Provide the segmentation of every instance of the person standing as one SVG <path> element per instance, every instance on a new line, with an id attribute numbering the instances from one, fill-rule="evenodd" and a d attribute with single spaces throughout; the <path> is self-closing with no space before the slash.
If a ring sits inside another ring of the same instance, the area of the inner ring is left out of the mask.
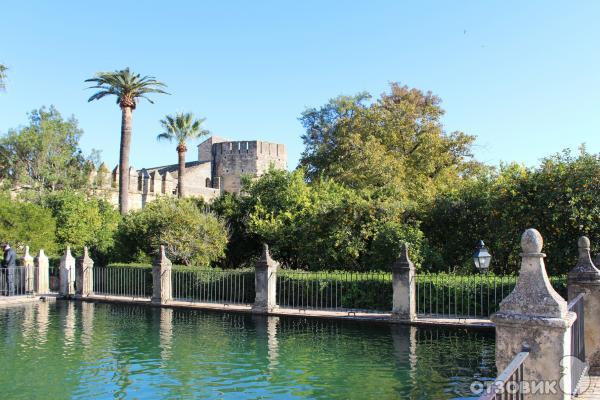
<path id="1" fill-rule="evenodd" d="M 15 251 L 11 247 L 8 243 L 4 243 L 3 247 L 4 251 L 2 266 L 4 274 L 2 281 L 4 292 L 6 296 L 13 296 L 15 293 L 15 283 L 16 262 L 17 256 Z"/>

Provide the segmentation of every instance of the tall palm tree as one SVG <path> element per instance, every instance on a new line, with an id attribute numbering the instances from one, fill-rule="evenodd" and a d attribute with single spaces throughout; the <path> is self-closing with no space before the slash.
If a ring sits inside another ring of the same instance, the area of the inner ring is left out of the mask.
<path id="1" fill-rule="evenodd" d="M 136 107 L 138 99 L 143 98 L 154 104 L 146 95 L 150 93 L 168 94 L 162 89 L 166 87 L 164 83 L 157 81 L 153 76 L 141 76 L 131 72 L 128 68 L 111 72 L 99 72 L 93 77 L 84 81 L 95 83 L 88 89 L 101 89 L 89 98 L 88 102 L 101 99 L 106 96 L 114 94 L 117 98 L 116 103 L 120 106 L 122 114 L 121 127 L 121 135 L 119 165 L 119 206 L 121 214 L 125 214 L 128 210 L 129 162 L 129 157 L 132 129 L 132 114 Z"/>
<path id="2" fill-rule="evenodd" d="M 5 79 L 6 81 L 6 72 L 8 69 L 8 67 L 2 64 L 0 64 L 0 90 L 4 90 L 6 86 Z"/>
<path id="3" fill-rule="evenodd" d="M 184 187 L 185 157 L 187 149 L 186 145 L 186 141 L 198 138 L 209 134 L 209 131 L 200 127 L 206 118 L 194 119 L 193 113 L 183 113 L 179 112 L 174 116 L 168 115 L 160 122 L 165 131 L 157 136 L 157 140 L 166 140 L 171 141 L 175 140 L 179 143 L 176 149 L 178 153 L 178 197 L 183 197 L 185 193 Z"/>

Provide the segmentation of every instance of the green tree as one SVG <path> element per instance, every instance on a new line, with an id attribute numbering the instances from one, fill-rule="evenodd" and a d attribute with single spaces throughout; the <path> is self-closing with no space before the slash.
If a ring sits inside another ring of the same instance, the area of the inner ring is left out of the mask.
<path id="1" fill-rule="evenodd" d="M 471 256 L 478 240 L 483 239 L 488 246 L 492 255 L 492 271 L 500 273 L 516 273 L 520 265 L 520 236 L 525 229 L 532 227 L 538 229 L 544 238 L 547 268 L 550 274 L 564 274 L 575 266 L 577 259 L 577 240 L 580 235 L 586 235 L 591 238 L 594 253 L 600 251 L 600 244 L 596 238 L 600 237 L 600 200 L 597 195 L 600 185 L 600 155 L 588 153 L 583 147 L 576 157 L 568 151 L 546 158 L 536 168 L 529 168 L 516 164 L 503 165 L 500 169 L 466 181 L 463 185 L 439 195 L 424 211 L 422 228 L 433 251 L 438 253 L 437 260 L 443 260 L 443 264 L 433 261 L 429 263 L 432 267 L 445 270 L 451 267 L 473 270 Z"/>
<path id="2" fill-rule="evenodd" d="M 61 191 L 48 194 L 43 200 L 43 204 L 50 210 L 56 221 L 56 237 L 61 249 L 70 245 L 74 252 L 80 253 L 84 246 L 88 246 L 96 256 L 105 261 L 114 244 L 114 237 L 120 221 L 119 213 L 105 200 L 93 197 L 89 199 L 83 194 L 72 191 Z"/>
<path id="3" fill-rule="evenodd" d="M 206 267 L 224 256 L 228 238 L 227 230 L 223 221 L 212 213 L 203 211 L 193 199 L 176 199 L 163 197 L 147 204 L 143 209 L 130 212 L 124 219 L 119 229 L 118 240 L 122 260 L 129 261 L 145 261 L 155 254 L 160 245 L 165 245 L 168 254 L 174 262 L 202 267 Z"/>
<path id="4" fill-rule="evenodd" d="M 78 126 L 78 122 L 73 116 L 65 120 L 54 106 L 48 108 L 42 107 L 29 113 L 29 125 L 18 129 L 11 129 L 4 137 L 0 138 L 0 179 L 14 187 L 30 187 L 37 190 L 47 190 L 51 191 L 68 188 L 86 188 L 91 165 L 97 160 L 97 155 L 94 151 L 90 156 L 85 156 L 79 146 L 79 142 L 83 132 Z"/>
<path id="5" fill-rule="evenodd" d="M 314 270 L 377 270 L 386 269 L 399 253 L 401 242 L 411 243 L 411 254 L 419 265 L 421 258 L 422 235 L 416 223 L 403 218 L 404 211 L 397 202 L 383 197 L 374 197 L 369 192 L 351 189 L 325 178 L 307 185 L 302 169 L 292 172 L 273 169 L 256 180 L 244 179 L 244 196 L 230 197 L 227 203 L 238 202 L 238 206 L 229 203 L 227 207 L 216 201 L 217 208 L 231 213 L 227 216 L 238 231 L 241 223 L 247 231 L 236 235 L 246 240 L 246 246 L 253 251 L 261 241 L 271 245 L 274 256 L 287 267 Z"/>
<path id="6" fill-rule="evenodd" d="M 201 125 L 205 120 L 205 118 L 199 119 L 194 119 L 193 113 L 178 113 L 174 116 L 168 115 L 160 122 L 164 131 L 157 136 L 157 140 L 177 141 L 178 144 L 176 149 L 178 154 L 178 197 L 183 197 L 185 193 L 184 185 L 185 163 L 185 157 L 187 150 L 186 141 L 198 138 L 209 134 L 208 130 L 202 129 Z"/>
<path id="7" fill-rule="evenodd" d="M 20 250 L 25 246 L 29 246 L 32 255 L 40 249 L 44 249 L 45 252 L 50 255 L 56 254 L 57 248 L 55 233 L 56 224 L 51 212 L 47 209 L 39 205 L 11 199 L 7 196 L 0 196 L 0 240 L 7 241 L 14 247 Z"/>
<path id="8" fill-rule="evenodd" d="M 151 93 L 167 94 L 163 89 L 166 85 L 150 76 L 141 76 L 130 71 L 128 67 L 124 69 L 112 72 L 98 72 L 94 78 L 87 79 L 85 82 L 91 82 L 95 85 L 88 87 L 91 89 L 100 89 L 96 93 L 89 98 L 88 102 L 95 100 L 99 100 L 106 96 L 113 95 L 117 97 L 116 101 L 120 108 L 122 113 L 120 150 L 119 161 L 119 206 L 121 214 L 125 214 L 128 210 L 129 159 L 130 147 L 132 132 L 132 116 L 133 112 L 136 108 L 138 100 L 143 98 L 152 103 L 154 102 L 146 96 Z"/>
<path id="9" fill-rule="evenodd" d="M 0 90 L 4 90 L 6 87 L 6 72 L 8 69 L 9 68 L 2 64 L 0 64 Z"/>
<path id="10" fill-rule="evenodd" d="M 307 132 L 302 137 L 306 147 L 299 163 L 306 168 L 309 180 L 328 178 L 352 188 L 384 191 L 404 200 L 416 202 L 433 197 L 438 189 L 452 185 L 461 176 L 469 173 L 476 165 L 471 159 L 470 147 L 475 137 L 459 132 L 446 133 L 441 121 L 444 111 L 440 105 L 441 100 L 432 94 L 392 83 L 389 93 L 383 93 L 379 99 L 372 101 L 369 93 L 361 93 L 355 96 L 340 96 L 319 109 L 312 108 L 305 111 L 300 119 Z"/>

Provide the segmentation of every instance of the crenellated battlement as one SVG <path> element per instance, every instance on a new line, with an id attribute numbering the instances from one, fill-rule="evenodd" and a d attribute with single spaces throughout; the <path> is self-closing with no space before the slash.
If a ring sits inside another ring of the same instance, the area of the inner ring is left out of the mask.
<path id="1" fill-rule="evenodd" d="M 241 189 L 241 175 L 249 175 L 257 178 L 272 166 L 283 169 L 287 168 L 287 153 L 285 145 L 258 140 L 248 141 L 228 141 L 214 135 L 198 145 L 198 161 L 187 162 L 184 178 L 187 196 L 200 197 L 208 201 L 217 197 L 223 192 L 239 193 Z M 177 163 L 158 167 L 135 169 L 132 165 L 129 169 L 129 202 L 131 210 L 141 208 L 148 202 L 160 196 L 173 196 L 177 195 L 178 173 Z M 118 204 L 119 169 L 117 164 L 111 172 L 103 162 L 97 169 L 92 166 L 89 181 L 95 191 L 105 194 L 113 204 Z"/>

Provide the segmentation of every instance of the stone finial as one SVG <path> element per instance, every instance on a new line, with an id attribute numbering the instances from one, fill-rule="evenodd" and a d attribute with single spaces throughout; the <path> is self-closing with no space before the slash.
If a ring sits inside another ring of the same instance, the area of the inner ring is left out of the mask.
<path id="1" fill-rule="evenodd" d="M 600 270 L 597 269 L 591 258 L 590 251 L 591 246 L 590 241 L 586 236 L 581 236 L 578 241 L 578 260 L 576 266 L 568 273 L 569 280 L 600 280 Z"/>
<path id="2" fill-rule="evenodd" d="M 548 278 L 544 262 L 545 254 L 541 253 L 543 242 L 542 236 L 536 229 L 527 229 L 521 237 L 522 257 L 521 267 L 515 288 L 500 304 L 500 314 L 516 314 L 529 316 L 563 318 L 567 313 L 567 303 L 553 288 Z"/>
<path id="3" fill-rule="evenodd" d="M 89 255 L 89 251 L 87 246 L 84 246 L 83 250 L 83 254 L 81 258 L 83 264 L 85 265 L 89 265 L 89 264 L 93 265 L 94 262 Z"/>
<path id="4" fill-rule="evenodd" d="M 37 275 L 34 281 L 35 292 L 39 293 L 44 294 L 49 292 L 49 276 L 48 274 L 49 262 L 48 258 L 45 254 L 43 249 L 40 249 L 38 255 L 35 257 L 34 262 L 36 269 L 33 273 Z"/>
<path id="5" fill-rule="evenodd" d="M 65 259 L 72 259 L 73 257 L 71 253 L 71 251 L 70 246 L 67 246 L 66 250 L 62 258 Z"/>
<path id="6" fill-rule="evenodd" d="M 543 247 L 543 239 L 540 233 L 536 229 L 530 228 L 525 231 L 522 235 L 521 240 L 522 256 L 536 256 L 540 255 Z"/>
<path id="7" fill-rule="evenodd" d="M 164 245 L 160 245 L 159 252 L 155 258 L 154 260 L 154 264 L 157 265 L 167 265 L 171 266 L 172 264 L 166 254 L 166 250 Z"/>
<path id="8" fill-rule="evenodd" d="M 172 299 L 172 286 L 171 275 L 172 265 L 171 261 L 167 258 L 166 253 L 165 246 L 161 245 L 158 253 L 154 259 L 152 270 L 153 284 L 153 288 L 152 303 L 160 303 L 164 304 Z"/>
<path id="9" fill-rule="evenodd" d="M 256 268 L 274 268 L 278 267 L 278 263 L 276 261 L 271 258 L 269 249 L 268 244 L 264 243 L 263 246 L 263 250 L 261 256 L 257 261 L 256 264 Z"/>
<path id="10" fill-rule="evenodd" d="M 410 260 L 408 250 L 408 243 L 403 243 L 400 253 L 397 259 L 392 265 L 392 271 L 399 270 L 403 270 L 410 269 L 414 270 L 414 263 Z"/>
<path id="11" fill-rule="evenodd" d="M 30 255 L 29 250 L 29 246 L 25 246 L 25 253 L 23 257 L 24 266 L 33 265 L 33 257 Z"/>

